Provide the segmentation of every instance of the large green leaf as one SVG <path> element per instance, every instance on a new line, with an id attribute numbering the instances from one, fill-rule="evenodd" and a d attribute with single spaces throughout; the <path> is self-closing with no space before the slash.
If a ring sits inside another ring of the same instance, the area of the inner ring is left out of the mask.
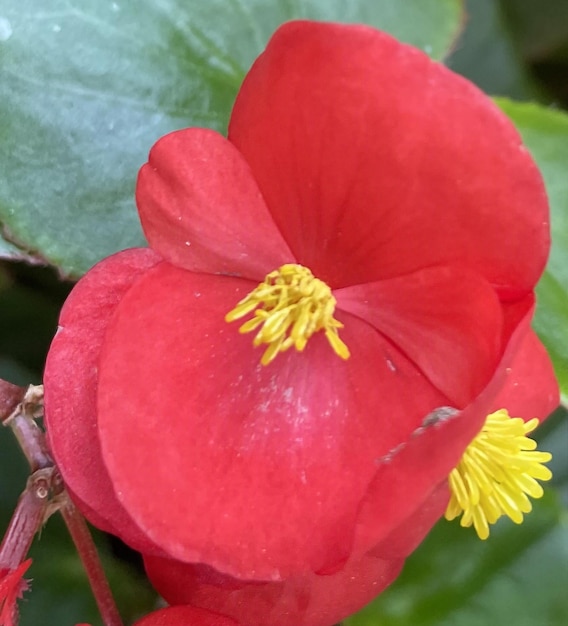
<path id="1" fill-rule="evenodd" d="M 31 264 L 44 264 L 43 260 L 40 258 L 24 251 L 12 243 L 6 240 L 0 235 L 0 260 L 19 261 L 25 261 Z"/>
<path id="2" fill-rule="evenodd" d="M 426 540 L 409 559 L 401 576 L 392 587 L 362 611 L 344 622 L 346 626 L 560 626 L 568 624 L 568 603 L 565 598 L 568 584 L 568 521 L 558 493 L 564 493 L 568 484 L 568 448 L 566 444 L 566 413 L 558 411 L 540 445 L 543 450 L 553 449 L 556 490 L 549 487 L 543 499 L 535 502 L 534 509 L 519 527 L 504 517 L 493 529 L 487 542 L 479 540 L 471 528 L 463 530 L 457 522 L 440 521 Z"/>
<path id="3" fill-rule="evenodd" d="M 5 259 L 11 259 L 19 254 L 19 249 L 15 246 L 5 240 L 0 236 L 0 259 L 4 258 Z"/>
<path id="4" fill-rule="evenodd" d="M 8 228 L 14 241 L 40 254 L 67 273 L 80 274 L 102 257 L 126 247 L 144 244 L 133 203 L 134 178 L 152 143 L 161 135 L 183 126 L 200 125 L 224 131 L 233 101 L 246 70 L 279 24 L 293 18 L 305 17 L 346 22 L 362 22 L 380 27 L 440 58 L 456 36 L 461 18 L 460 0 L 242 0 L 139 0 L 132 2 L 96 0 L 22 0 L 0 10 L 0 120 L 0 219 Z"/>
<path id="5" fill-rule="evenodd" d="M 554 363 L 563 394 L 568 398 L 568 175 L 568 115 L 556 110 L 544 108 L 534 104 L 523 104 L 499 99 L 498 104 L 517 126 L 525 143 L 534 156 L 544 177 L 551 209 L 552 249 L 547 269 L 537 288 L 538 303 L 534 326 L 550 353 Z"/>

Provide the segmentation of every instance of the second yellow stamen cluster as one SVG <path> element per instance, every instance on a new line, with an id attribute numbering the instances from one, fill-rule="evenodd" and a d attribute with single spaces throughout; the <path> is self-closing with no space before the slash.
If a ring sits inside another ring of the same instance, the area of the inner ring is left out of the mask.
<path id="1" fill-rule="evenodd" d="M 482 430 L 467 448 L 458 466 L 450 473 L 449 480 L 451 498 L 445 514 L 446 519 L 451 520 L 463 513 L 460 523 L 465 527 L 473 525 L 479 537 L 485 540 L 489 535 L 489 525 L 494 523 L 504 514 L 516 523 L 521 523 L 524 515 L 532 510 L 532 504 L 528 497 L 539 498 L 543 495 L 543 490 L 537 480 L 546 481 L 552 477 L 550 470 L 543 465 L 551 459 L 551 453 L 536 451 L 536 441 L 526 436 L 538 426 L 539 420 L 535 418 L 525 422 L 520 418 L 513 418 L 503 409 L 489 415 Z"/>
<path id="2" fill-rule="evenodd" d="M 336 301 L 328 285 L 314 276 L 310 270 L 303 266 L 295 264 L 286 264 L 266 276 L 264 281 L 260 284 L 232 310 L 225 317 L 227 323 L 239 319 L 254 311 L 254 316 L 240 327 L 239 332 L 246 333 L 259 329 L 253 341 L 253 345 L 269 344 L 260 360 L 263 365 L 270 363 L 279 352 L 284 352 L 293 346 L 299 351 L 303 351 L 309 338 L 316 332 L 323 330 L 334 352 L 343 359 L 350 358 L 349 350 L 340 338 L 337 331 L 344 325 L 333 317 Z"/>

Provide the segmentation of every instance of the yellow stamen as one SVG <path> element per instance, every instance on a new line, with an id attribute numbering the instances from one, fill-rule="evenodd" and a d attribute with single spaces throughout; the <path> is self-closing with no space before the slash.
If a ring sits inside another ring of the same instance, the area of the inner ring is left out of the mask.
<path id="1" fill-rule="evenodd" d="M 254 311 L 254 315 L 238 329 L 240 333 L 248 333 L 260 327 L 253 341 L 254 347 L 264 343 L 268 345 L 261 359 L 263 365 L 270 363 L 277 355 L 293 346 L 299 351 L 303 351 L 310 337 L 316 332 L 323 330 L 328 341 L 335 353 L 343 359 L 349 358 L 350 354 L 348 348 L 339 337 L 338 330 L 344 325 L 333 317 L 336 301 L 328 285 L 322 281 L 314 277 L 310 270 L 300 265 L 286 264 L 266 276 L 264 281 L 224 317 L 227 323 L 239 319 Z"/>
<path id="2" fill-rule="evenodd" d="M 535 418 L 525 422 L 520 418 L 511 418 L 505 408 L 489 415 L 481 431 L 466 449 L 458 466 L 450 473 L 449 480 L 451 498 L 445 513 L 446 519 L 451 520 L 463 513 L 460 523 L 464 528 L 473 525 L 480 539 L 487 539 L 490 533 L 489 526 L 505 514 L 516 524 L 522 523 L 524 515 L 532 510 L 532 504 L 526 495 L 539 499 L 543 494 L 542 486 L 535 480 L 548 481 L 553 475 L 543 464 L 552 458 L 550 453 L 536 451 L 536 442 L 526 436 L 538 426 L 539 421 Z"/>

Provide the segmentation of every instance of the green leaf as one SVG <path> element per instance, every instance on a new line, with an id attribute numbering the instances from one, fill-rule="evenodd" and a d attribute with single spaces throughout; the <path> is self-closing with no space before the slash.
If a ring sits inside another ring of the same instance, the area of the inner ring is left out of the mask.
<path id="1" fill-rule="evenodd" d="M 0 237 L 0 259 L 11 259 L 15 257 L 20 251 L 16 246 L 12 244 Z"/>
<path id="2" fill-rule="evenodd" d="M 561 406 L 551 417 L 540 426 L 536 432 L 536 438 L 539 443 L 539 449 L 552 453 L 552 459 L 547 465 L 553 473 L 551 482 L 546 484 L 556 489 L 560 496 L 564 508 L 568 510 L 568 410 Z M 563 522 L 568 522 L 565 518 Z"/>
<path id="3" fill-rule="evenodd" d="M 568 178 L 566 174 L 568 165 L 568 115 L 556 110 L 544 108 L 534 104 L 523 104 L 500 99 L 497 102 L 502 109 L 514 122 L 542 172 L 550 202 L 551 213 L 552 246 L 549 262 L 544 275 L 537 288 L 538 303 L 534 325 L 535 329 L 545 344 L 552 358 L 563 394 L 568 397 Z"/>
<path id="4" fill-rule="evenodd" d="M 418 550 L 410 557 L 401 576 L 394 585 L 358 614 L 345 621 L 345 626 L 560 626 L 568 623 L 568 604 L 565 597 L 568 584 L 568 516 L 555 490 L 549 487 L 543 499 L 535 502 L 533 512 L 526 516 L 522 526 L 517 526 L 505 517 L 494 527 L 488 540 L 480 541 L 471 529 L 460 528 L 459 523 L 441 520 Z M 545 450 L 565 437 L 566 414 L 559 412 L 539 447 Z M 568 462 L 566 445 L 562 446 L 554 467 L 557 488 L 562 489 L 568 485 Z"/>
<path id="5" fill-rule="evenodd" d="M 44 264 L 43 260 L 36 256 L 28 253 L 22 250 L 12 243 L 6 240 L 0 235 L 0 260 L 19 261 L 25 261 L 31 264 Z"/>
<path id="6" fill-rule="evenodd" d="M 0 86 L 0 218 L 22 246 L 36 251 L 68 274 L 81 274 L 99 259 L 122 248 L 145 244 L 132 201 L 136 175 L 155 139 L 168 132 L 189 125 L 206 126 L 224 132 L 233 101 L 245 73 L 278 25 L 294 17 L 365 23 L 380 27 L 440 59 L 456 37 L 461 20 L 460 0 L 284 0 L 276 2 L 265 0 L 139 0 L 135 2 L 91 0 L 25 0 L 5 5 L 0 17 L 0 59 L 3 77 Z"/>

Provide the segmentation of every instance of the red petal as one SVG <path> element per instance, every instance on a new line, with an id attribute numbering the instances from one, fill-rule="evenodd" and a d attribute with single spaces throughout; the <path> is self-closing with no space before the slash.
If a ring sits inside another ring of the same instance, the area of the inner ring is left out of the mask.
<path id="1" fill-rule="evenodd" d="M 390 584 L 399 573 L 404 559 L 420 542 L 446 509 L 449 495 L 445 480 L 417 511 L 369 554 L 359 559 L 351 559 L 336 571 L 328 575 L 309 573 L 277 582 L 262 583 L 239 580 L 223 575 L 209 567 L 201 565 L 190 565 L 161 558 L 145 557 L 145 566 L 152 583 L 163 597 L 172 604 L 189 603 L 218 610 L 244 622 L 262 626 L 328 626 L 357 611 Z"/>
<path id="2" fill-rule="evenodd" d="M 81 510 L 95 525 L 110 532 L 116 532 L 116 524 L 122 529 L 122 537 L 137 549 L 152 550 L 152 545 L 131 520 L 116 499 L 113 487 L 102 461 L 96 426 L 96 396 L 98 372 L 98 358 L 109 319 L 123 296 L 143 273 L 160 261 L 159 257 L 149 249 L 132 249 L 112 256 L 99 263 L 80 280 L 68 298 L 61 312 L 58 332 L 51 345 L 44 372 L 45 416 L 49 444 L 67 487 Z"/>
<path id="3" fill-rule="evenodd" d="M 148 163 L 142 167 L 138 178 L 136 197 L 144 232 L 151 246 L 174 265 L 195 271 L 238 275 L 259 280 L 282 264 L 293 261 L 293 257 L 267 210 L 264 202 L 247 164 L 231 143 L 214 131 L 196 128 L 191 128 L 168 134 L 157 142 L 151 150 Z"/>
<path id="4" fill-rule="evenodd" d="M 377 468 L 376 459 L 406 440 L 419 425 L 425 413 L 447 402 L 404 357 L 366 323 L 344 313 L 342 335 L 353 355 L 343 362 L 332 351 L 322 333 L 313 336 L 303 354 L 290 350 L 265 368 L 259 362 L 261 351 L 252 347 L 251 337 L 238 334 L 236 326 L 224 323 L 223 315 L 255 285 L 241 279 L 197 274 L 163 264 L 148 272 L 123 298 L 108 329 L 102 355 L 99 392 L 99 427 L 104 459 L 122 503 L 152 539 L 178 560 L 206 562 L 236 576 L 254 578 L 279 578 L 294 572 L 331 567 L 348 556 L 358 504 Z"/>
<path id="5" fill-rule="evenodd" d="M 525 337 L 517 353 L 506 371 L 504 386 L 493 403 L 492 410 L 507 409 L 510 415 L 514 417 L 522 417 L 526 421 L 536 417 L 542 421 L 559 405 L 559 389 L 551 361 L 544 347 L 534 332 L 530 330 Z"/>
<path id="6" fill-rule="evenodd" d="M 339 307 L 365 320 L 391 340 L 457 408 L 470 403 L 492 377 L 501 352 L 502 310 L 494 290 L 484 279 L 471 272 L 455 268 L 437 267 L 423 270 L 403 277 L 341 289 L 335 292 Z"/>
<path id="7" fill-rule="evenodd" d="M 400 572 L 403 563 L 401 559 L 389 561 L 374 557 L 367 556 L 355 562 L 348 562 L 343 569 L 333 575 L 321 576 L 312 573 L 278 582 L 259 583 L 239 580 L 222 575 L 207 566 L 191 565 L 165 559 L 145 557 L 145 566 L 152 583 L 169 603 L 188 603 L 220 611 L 244 623 L 259 626 L 330 626 L 360 609 L 388 586 Z"/>
<path id="8" fill-rule="evenodd" d="M 447 507 L 450 496 L 448 483 L 445 478 L 425 499 L 412 514 L 374 548 L 368 553 L 372 556 L 376 556 L 385 559 L 392 559 L 405 558 L 416 549 L 434 525 L 443 515 Z"/>
<path id="9" fill-rule="evenodd" d="M 228 135 L 248 161 L 268 207 L 297 259 L 335 288 L 402 275 L 434 264 L 458 264 L 479 272 L 511 298 L 532 289 L 545 264 L 549 246 L 547 201 L 539 172 L 511 123 L 479 89 L 417 50 L 371 28 L 311 22 L 292 22 L 280 27 L 247 76 L 235 104 Z"/>
<path id="10" fill-rule="evenodd" d="M 178 606 L 165 608 L 151 613 L 136 622 L 133 626 L 239 626 L 239 623 L 227 617 L 212 612 L 189 606 Z"/>

